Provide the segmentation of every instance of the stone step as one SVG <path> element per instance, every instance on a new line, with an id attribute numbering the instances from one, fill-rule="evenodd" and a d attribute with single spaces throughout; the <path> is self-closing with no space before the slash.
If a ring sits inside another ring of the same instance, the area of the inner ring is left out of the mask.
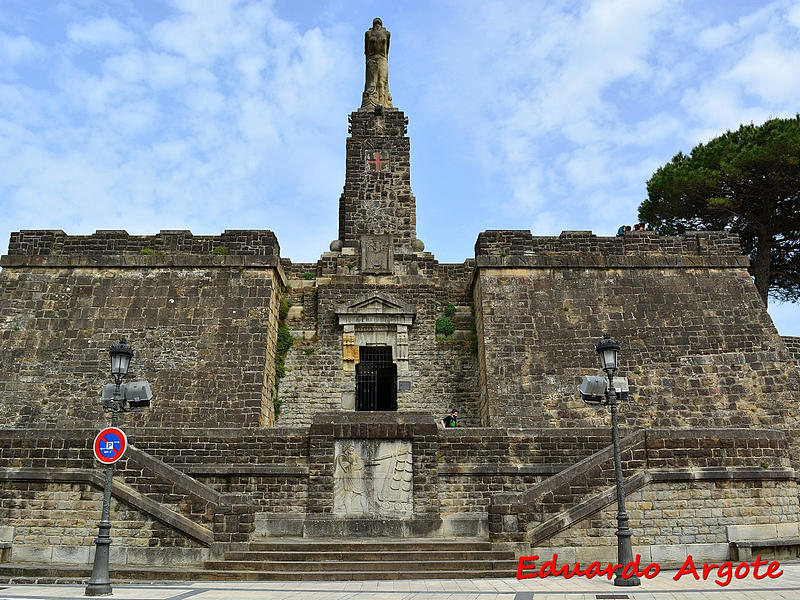
<path id="1" fill-rule="evenodd" d="M 305 551 L 301 552 L 281 551 L 238 551 L 234 552 L 226 552 L 223 558 L 227 561 L 263 562 L 278 561 L 305 561 L 311 558 L 316 561 L 361 561 L 375 559 L 376 552 L 369 551 L 333 551 L 310 553 Z M 428 560 L 432 561 L 451 560 L 514 560 L 514 553 L 510 551 L 468 551 L 460 550 L 454 551 L 425 550 L 421 551 L 392 551 L 391 559 L 395 561 L 407 561 Z"/>
<path id="2" fill-rule="evenodd" d="M 412 571 L 407 569 L 396 571 L 371 571 L 362 569 L 357 571 L 252 571 L 212 570 L 199 568 L 161 567 L 111 567 L 110 571 L 112 584 L 143 582 L 182 581 L 325 581 L 344 580 L 348 581 L 425 579 L 482 578 L 513 577 L 516 569 L 516 562 L 506 569 L 504 562 L 502 568 L 479 570 Z M 91 575 L 91 565 L 68 565 L 0 564 L 0 583 L 74 583 L 83 584 Z"/>
<path id="3" fill-rule="evenodd" d="M 390 540 L 362 542 L 326 540 L 322 541 L 303 541 L 299 539 L 295 541 L 267 542 L 251 542 L 248 550 L 257 552 L 276 551 L 316 553 L 314 552 L 387 552 L 442 551 L 487 551 L 492 550 L 491 543 L 483 540 L 477 541 L 433 541 L 429 539 L 416 541 L 406 540 Z"/>
<path id="4" fill-rule="evenodd" d="M 208 561 L 203 564 L 207 570 L 214 571 L 307 572 L 345 572 L 366 571 L 371 572 L 398 571 L 417 572 L 422 576 L 431 571 L 451 572 L 456 571 L 474 571 L 504 570 L 511 574 L 516 568 L 516 562 L 512 560 L 502 560 L 498 561 L 486 560 L 467 561 L 463 560 L 435 561 L 427 561 L 421 558 L 412 562 L 395 560 L 391 557 L 384 561 L 377 560 L 367 561 L 333 561 L 317 562 L 312 556 L 305 561 L 278 561 L 260 562 L 238 561 Z"/>

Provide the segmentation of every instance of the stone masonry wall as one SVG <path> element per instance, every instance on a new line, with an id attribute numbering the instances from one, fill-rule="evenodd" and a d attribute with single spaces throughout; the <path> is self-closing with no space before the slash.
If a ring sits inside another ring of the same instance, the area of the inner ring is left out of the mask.
<path id="1" fill-rule="evenodd" d="M 800 366 L 800 337 L 784 336 L 782 338 L 787 350 L 795 362 Z"/>
<path id="2" fill-rule="evenodd" d="M 343 395 L 355 392 L 355 370 L 346 370 L 343 363 L 342 328 L 337 321 L 336 308 L 375 292 L 381 292 L 397 300 L 416 307 L 416 317 L 408 333 L 408 372 L 398 372 L 398 380 L 410 382 L 411 390 L 398 392 L 398 409 L 428 412 L 440 417 L 457 407 L 464 426 L 480 424 L 477 402 L 477 360 L 471 342 L 466 339 L 444 339 L 435 332 L 436 319 L 443 316 L 445 307 L 449 302 L 464 303 L 464 291 L 453 285 L 444 285 L 434 278 L 412 277 L 366 277 L 354 276 L 319 277 L 315 280 L 289 280 L 293 305 L 287 322 L 296 339 L 289 351 L 286 362 L 286 375 L 280 382 L 281 413 L 277 423 L 282 426 L 308 425 L 317 411 L 352 410 L 343 408 Z"/>
<path id="3" fill-rule="evenodd" d="M 196 236 L 187 230 L 166 230 L 151 236 L 130 235 L 125 230 L 107 230 L 88 235 L 69 235 L 60 230 L 25 230 L 11 233 L 7 261 L 15 261 L 13 257 L 30 256 L 102 256 L 139 255 L 141 251 L 152 251 L 154 255 L 162 256 L 179 254 L 183 255 L 192 254 L 200 256 L 210 255 L 215 248 L 224 247 L 228 255 L 269 256 L 279 256 L 280 248 L 275 234 L 267 230 L 227 230 L 219 236 Z"/>
<path id="4" fill-rule="evenodd" d="M 778 487 L 787 485 L 796 492 L 794 473 L 791 469 L 789 436 L 782 430 L 716 429 L 661 429 L 641 430 L 621 439 L 620 449 L 623 475 L 626 479 L 626 487 L 635 491 L 641 487 L 664 482 L 675 483 L 677 489 L 701 480 L 710 485 L 731 483 L 778 481 Z M 586 516 L 603 509 L 608 502 L 613 502 L 614 471 L 612 447 L 608 446 L 592 456 L 575 463 L 519 494 L 505 492 L 492 497 L 489 518 L 490 535 L 494 541 L 530 541 L 534 546 L 568 527 L 586 527 Z M 715 527 L 719 528 L 726 523 L 716 522 Z M 552 543 L 557 547 L 563 540 Z"/>
<path id="5" fill-rule="evenodd" d="M 796 522 L 800 511 L 798 507 L 798 491 L 796 482 L 778 481 L 705 481 L 699 482 L 683 481 L 679 482 L 654 482 L 627 496 L 626 505 L 634 531 L 633 544 L 638 545 L 713 543 L 727 543 L 726 525 L 787 523 Z M 587 519 L 541 543 L 536 547 L 603 546 L 616 546 L 616 505 L 612 504 Z"/>
<path id="6" fill-rule="evenodd" d="M 384 110 L 380 115 L 373 112 L 354 112 L 349 116 L 351 134 L 346 143 L 346 175 L 344 188 L 339 205 L 339 240 L 347 247 L 357 247 L 360 240 L 360 235 L 367 233 L 393 233 L 395 245 L 409 251 L 416 236 L 416 218 L 415 201 L 410 184 L 410 141 L 405 135 L 407 127 L 405 116 L 400 110 Z M 386 163 L 381 165 L 379 171 L 375 160 L 376 151 Z"/>
<path id="7" fill-rule="evenodd" d="M 439 497 L 443 513 L 486 512 L 493 495 L 502 492 L 518 493 L 606 447 L 611 443 L 607 429 L 567 429 L 549 431 L 533 430 L 504 430 L 492 428 L 458 428 L 453 430 L 441 430 L 439 448 Z"/>
<path id="8" fill-rule="evenodd" d="M 35 546 L 91 546 L 97 534 L 97 526 L 100 519 L 103 491 L 87 484 L 75 483 L 13 482 L 0 482 L 0 513 L 3 525 L 15 527 L 14 544 Z M 164 526 L 115 498 L 111 503 L 114 545 L 130 547 L 150 547 L 156 542 L 163 546 L 169 546 L 178 541 Z M 200 546 L 190 540 L 181 540 L 180 545 Z"/>
<path id="9" fill-rule="evenodd" d="M 746 270 L 747 258 L 738 256 L 734 236 L 723 233 L 692 233 L 679 238 L 661 238 L 649 232 L 616 238 L 598 238 L 587 232 L 565 232 L 560 238 L 535 238 L 527 232 L 484 232 L 476 243 L 477 267 L 473 287 L 479 340 L 481 403 L 485 423 L 493 425 L 544 427 L 595 426 L 607 421 L 607 411 L 585 406 L 576 393 L 583 375 L 599 373 L 594 347 L 606 331 L 622 346 L 618 375 L 629 379 L 631 399 L 621 404 L 620 422 L 630 427 L 767 426 L 783 427 L 798 422 L 794 406 L 800 386 L 800 374 L 787 354 Z"/>
<path id="10" fill-rule="evenodd" d="M 79 427 L 103 423 L 105 418 L 100 409 L 100 388 L 110 380 L 107 349 L 124 335 L 135 350 L 128 379 L 147 378 L 155 395 L 152 408 L 132 417 L 140 425 L 165 426 L 257 426 L 271 423 L 275 340 L 277 333 L 276 298 L 283 284 L 272 232 L 230 232 L 214 238 L 187 235 L 129 236 L 123 232 L 85 236 L 65 236 L 60 232 L 19 232 L 12 235 L 11 255 L 3 257 L 0 289 L 0 425 L 19 427 Z M 223 242 L 242 254 L 211 255 L 211 247 Z M 140 255 L 137 247 L 162 248 L 157 255 Z M 208 254 L 179 254 L 179 252 L 207 250 Z"/>
<path id="11" fill-rule="evenodd" d="M 430 416 L 413 413 L 334 413 L 319 416 L 315 428 L 223 429 L 166 429 L 125 427 L 129 440 L 137 449 L 224 494 L 242 494 L 241 502 L 263 518 L 278 519 L 312 517 L 319 531 L 331 533 L 333 450 L 336 439 L 412 439 L 415 469 L 414 488 L 415 518 L 420 535 L 436 525 L 437 516 L 485 512 L 496 494 L 519 494 L 608 446 L 608 429 L 508 430 L 494 428 L 436 429 Z M 70 481 L 69 472 L 100 471 L 90 452 L 95 429 L 65 431 L 0 429 L 0 521 L 18 526 L 16 534 L 27 543 L 51 544 L 51 537 L 66 536 L 60 545 L 80 545 L 96 525 L 100 488 Z M 784 432 L 712 429 L 638 432 L 646 442 L 636 465 L 658 471 L 750 468 L 754 479 L 791 466 Z M 125 456 L 116 473 L 117 480 L 204 527 L 212 527 L 208 504 L 189 497 L 167 477 Z M 198 542 L 115 499 L 112 504 L 120 521 L 121 544 L 166 547 L 199 547 Z M 606 466 L 575 481 L 568 481 L 535 503 L 537 515 L 546 503 L 545 518 L 611 486 Z M 31 481 L 12 476 L 19 470 L 46 470 L 58 476 L 58 481 Z M 776 496 L 789 515 L 792 506 L 783 481 L 773 496 L 763 495 L 765 507 Z M 748 489 L 748 483 L 706 482 L 708 490 L 715 486 Z M 742 491 L 744 498 L 756 497 Z"/>

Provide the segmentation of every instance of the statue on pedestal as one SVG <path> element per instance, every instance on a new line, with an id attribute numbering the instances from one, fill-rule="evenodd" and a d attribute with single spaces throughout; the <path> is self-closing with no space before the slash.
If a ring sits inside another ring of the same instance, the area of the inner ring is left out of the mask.
<path id="1" fill-rule="evenodd" d="M 381 18 L 375 18 L 371 29 L 365 31 L 365 44 L 366 66 L 365 88 L 362 97 L 361 109 L 369 109 L 379 105 L 385 108 L 392 108 L 392 99 L 388 87 L 388 54 L 390 42 L 390 32 L 383 27 Z"/>

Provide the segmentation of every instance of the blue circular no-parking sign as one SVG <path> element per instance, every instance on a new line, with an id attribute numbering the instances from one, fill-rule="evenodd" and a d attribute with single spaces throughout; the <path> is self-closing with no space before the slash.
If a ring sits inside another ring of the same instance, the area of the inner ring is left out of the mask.
<path id="1" fill-rule="evenodd" d="M 112 464 L 119 460 L 123 455 L 127 446 L 127 440 L 126 436 L 122 430 L 114 427 L 110 427 L 103 430 L 96 436 L 93 446 L 95 458 L 100 462 L 104 464 Z"/>

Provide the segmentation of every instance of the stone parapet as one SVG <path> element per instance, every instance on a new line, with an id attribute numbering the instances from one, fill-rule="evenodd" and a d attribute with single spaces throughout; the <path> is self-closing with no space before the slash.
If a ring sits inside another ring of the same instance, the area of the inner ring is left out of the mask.
<path id="1" fill-rule="evenodd" d="M 8 256 L 73 255 L 88 256 L 130 254 L 138 254 L 142 251 L 152 251 L 156 258 L 161 254 L 186 254 L 209 255 L 218 247 L 224 247 L 228 255 L 279 256 L 280 248 L 275 234 L 268 230 L 228 230 L 217 236 L 193 235 L 189 230 L 164 230 L 154 235 L 131 235 L 125 230 L 100 230 L 90 235 L 69 235 L 61 230 L 24 230 L 11 233 L 8 252 Z"/>
<path id="2" fill-rule="evenodd" d="M 488 230 L 479 234 L 475 246 L 475 256 L 498 256 L 502 257 L 546 255 L 566 259 L 569 254 L 586 255 L 587 266 L 593 266 L 588 257 L 592 255 L 603 257 L 633 255 L 661 255 L 666 256 L 685 255 L 741 257 L 741 251 L 737 234 L 723 231 L 690 232 L 674 237 L 665 237 L 649 231 L 628 233 L 624 236 L 610 237 L 598 237 L 590 231 L 564 231 L 558 236 L 535 236 L 525 230 Z"/>

